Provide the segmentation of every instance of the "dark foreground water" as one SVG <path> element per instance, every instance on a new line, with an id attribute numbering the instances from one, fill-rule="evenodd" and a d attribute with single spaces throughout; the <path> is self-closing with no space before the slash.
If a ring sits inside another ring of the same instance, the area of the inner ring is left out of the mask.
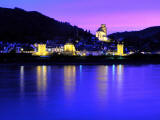
<path id="1" fill-rule="evenodd" d="M 26 65 L 22 66 L 6 65 L 0 65 L 0 120 L 160 120 L 160 65 L 143 65 L 139 66 L 123 65 L 113 65 L 109 66 L 105 65 L 91 66 L 84 66 L 80 65 L 74 66 L 44 66 Z"/>

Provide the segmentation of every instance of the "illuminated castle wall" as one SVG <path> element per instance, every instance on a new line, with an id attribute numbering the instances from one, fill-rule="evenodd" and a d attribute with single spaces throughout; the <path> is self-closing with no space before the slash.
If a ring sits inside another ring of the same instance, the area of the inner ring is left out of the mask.
<path id="1" fill-rule="evenodd" d="M 122 44 L 117 44 L 117 51 L 115 55 L 122 56 L 126 55 L 124 53 L 124 45 Z"/>
<path id="2" fill-rule="evenodd" d="M 123 55 L 124 53 L 124 48 L 123 44 L 118 44 L 117 47 L 117 54 L 119 55 Z"/>
<path id="3" fill-rule="evenodd" d="M 66 52 L 76 52 L 75 46 L 73 44 L 69 43 L 67 43 L 66 45 L 65 43 L 64 50 Z"/>
<path id="4" fill-rule="evenodd" d="M 107 35 L 107 29 L 105 24 L 102 24 L 100 28 L 98 29 L 96 33 L 96 37 L 101 41 L 107 41 L 108 40 Z"/>
<path id="5" fill-rule="evenodd" d="M 43 56 L 47 56 L 48 54 L 46 47 L 46 44 L 38 44 L 37 47 L 38 48 L 37 52 L 32 55 Z"/>
<path id="6" fill-rule="evenodd" d="M 75 55 L 76 51 L 75 46 L 73 44 L 69 43 L 68 43 L 64 45 L 64 53 L 70 55 Z"/>

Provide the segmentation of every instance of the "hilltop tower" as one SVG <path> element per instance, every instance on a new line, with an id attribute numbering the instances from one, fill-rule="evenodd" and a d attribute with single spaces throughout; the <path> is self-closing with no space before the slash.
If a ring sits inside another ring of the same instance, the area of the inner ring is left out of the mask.
<path id="1" fill-rule="evenodd" d="M 96 35 L 97 38 L 101 41 L 107 42 L 108 41 L 107 34 L 107 29 L 105 24 L 101 24 L 101 27 L 97 30 Z"/>
<path id="2" fill-rule="evenodd" d="M 107 31 L 106 24 L 102 24 L 101 27 L 103 32 L 106 33 L 106 37 L 107 35 Z"/>

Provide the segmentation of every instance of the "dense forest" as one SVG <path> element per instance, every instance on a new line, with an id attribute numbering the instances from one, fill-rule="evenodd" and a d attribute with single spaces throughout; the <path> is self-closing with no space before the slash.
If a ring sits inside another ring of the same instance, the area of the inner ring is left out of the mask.
<path id="1" fill-rule="evenodd" d="M 80 39 L 89 39 L 92 35 L 91 33 L 82 29 L 77 27 L 78 26 L 73 26 L 66 22 L 60 22 L 54 19 L 53 19 L 41 14 L 41 13 L 35 11 L 31 11 L 29 12 L 19 8 L 10 9 L 8 8 L 0 8 L 0 41 L 9 42 L 29 43 L 40 42 L 45 42 L 48 40 L 57 40 L 57 39 L 66 41 L 69 39 L 73 40 Z"/>
<path id="2" fill-rule="evenodd" d="M 159 51 L 160 49 L 160 26 L 155 26 L 157 27 L 152 27 L 139 31 L 126 32 L 122 32 L 114 33 L 108 36 L 110 38 L 114 40 L 116 41 L 114 42 L 123 42 L 125 45 L 125 47 L 131 47 L 137 50 L 142 51 Z"/>

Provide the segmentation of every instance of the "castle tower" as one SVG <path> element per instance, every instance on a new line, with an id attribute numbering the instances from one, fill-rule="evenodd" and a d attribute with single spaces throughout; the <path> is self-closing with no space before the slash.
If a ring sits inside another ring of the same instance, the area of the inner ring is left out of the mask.
<path id="1" fill-rule="evenodd" d="M 69 43 L 67 43 L 66 45 L 65 43 L 64 50 L 66 52 L 75 52 L 76 50 L 75 51 L 75 46 L 73 44 Z"/>
<path id="2" fill-rule="evenodd" d="M 45 53 L 46 53 L 46 45 L 44 44 L 38 44 L 38 52 L 41 56 L 42 55 Z"/>
<path id="3" fill-rule="evenodd" d="M 115 55 L 123 56 L 124 54 L 124 45 L 122 44 L 117 44 L 117 54 Z"/>
<path id="4" fill-rule="evenodd" d="M 107 36 L 107 29 L 105 24 L 101 24 L 101 27 L 97 30 L 96 35 L 96 37 L 101 41 L 105 41 L 106 43 L 108 39 Z"/>
<path id="5" fill-rule="evenodd" d="M 46 44 L 39 44 L 37 45 L 38 51 L 32 55 L 43 56 L 47 56 L 48 54 L 48 53 L 46 49 Z"/>
<path id="6" fill-rule="evenodd" d="M 76 50 L 74 45 L 70 43 L 66 43 L 64 46 L 64 52 L 70 54 L 75 55 Z"/>
<path id="7" fill-rule="evenodd" d="M 106 24 L 101 24 L 102 32 L 103 30 L 104 34 L 105 32 L 107 37 L 107 32 Z"/>

